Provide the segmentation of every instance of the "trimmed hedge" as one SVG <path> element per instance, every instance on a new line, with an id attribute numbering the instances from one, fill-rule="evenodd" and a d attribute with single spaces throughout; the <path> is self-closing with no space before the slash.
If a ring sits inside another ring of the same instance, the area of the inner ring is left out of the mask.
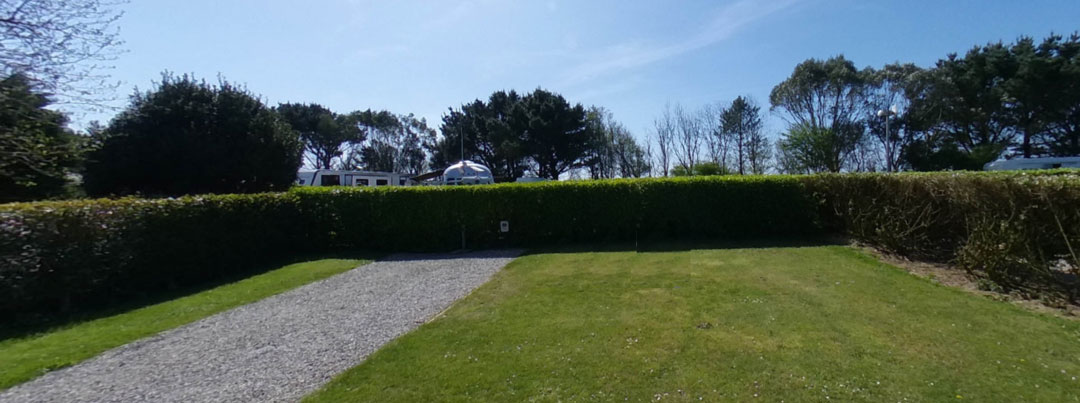
<path id="1" fill-rule="evenodd" d="M 908 256 L 955 263 L 1006 289 L 1034 288 L 1054 291 L 1074 300 L 1078 297 L 1076 252 L 1080 245 L 1080 177 L 1075 170 L 1026 173 L 839 174 L 803 176 L 743 176 L 589 181 L 461 187 L 392 188 L 298 188 L 286 193 L 208 196 L 150 200 L 132 199 L 49 202 L 0 205 L 0 317 L 61 309 L 71 304 L 119 300 L 180 285 L 195 284 L 248 269 L 260 263 L 306 253 L 350 250 L 427 251 L 459 249 L 463 235 L 469 248 L 523 246 L 565 243 L 685 238 L 751 239 L 816 237 L 827 233 L 843 235 Z M 501 220 L 510 221 L 510 233 L 499 233 Z"/>
<path id="2" fill-rule="evenodd" d="M 1080 297 L 1080 258 L 1080 170 L 1053 170 L 1033 172 L 991 172 L 884 174 L 834 174 L 808 176 L 801 179 L 812 198 L 820 202 L 819 215 L 829 230 L 909 257 L 952 263 L 989 280 L 993 285 L 1007 291 L 1033 291 L 1040 294 L 1048 292 L 1075 301 Z"/>
<path id="3" fill-rule="evenodd" d="M 258 194 L 147 200 L 131 199 L 33 203 L 4 205 L 0 215 L 0 313 L 48 310 L 101 298 L 121 299 L 136 294 L 151 293 L 162 288 L 197 283 L 225 275 L 225 271 L 249 269 L 256 264 L 311 249 L 308 245 L 294 243 L 304 238 L 291 231 L 304 231 L 303 223 L 295 208 L 296 197 L 288 194 Z"/>
<path id="4" fill-rule="evenodd" d="M 390 188 L 299 188 L 287 193 L 208 196 L 150 200 L 130 199 L 12 204 L 0 206 L 0 291 L 0 314 L 61 309 L 69 304 L 120 299 L 165 288 L 201 282 L 251 268 L 253 264 L 297 254 L 346 250 L 426 251 L 459 249 L 463 234 L 469 248 L 542 245 L 559 243 L 705 237 L 735 239 L 771 237 L 800 237 L 820 232 L 814 208 L 796 177 L 772 176 L 589 181 L 462 187 Z M 510 221 L 510 233 L 499 233 L 499 221 Z"/>
<path id="5" fill-rule="evenodd" d="M 615 180 L 453 187 L 361 189 L 353 188 L 301 188 L 293 191 L 304 214 L 330 237 L 322 241 L 338 247 L 386 250 L 448 250 L 460 247 L 464 227 L 467 247 L 528 246 L 562 243 L 633 240 L 637 239 L 718 237 L 736 239 L 776 236 L 797 237 L 818 231 L 812 206 L 795 177 L 748 177 Z M 511 230 L 507 235 L 498 232 L 501 220 L 510 221 Z"/>

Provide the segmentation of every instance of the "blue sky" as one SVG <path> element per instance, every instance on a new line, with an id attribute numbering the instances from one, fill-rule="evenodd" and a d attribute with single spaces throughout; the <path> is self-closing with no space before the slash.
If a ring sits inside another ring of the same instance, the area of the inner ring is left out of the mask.
<path id="1" fill-rule="evenodd" d="M 963 52 L 975 44 L 1080 30 L 1080 1 L 1000 0 L 940 1 L 801 0 L 681 1 L 525 1 L 197 0 L 179 1 L 135 0 L 125 6 L 126 13 L 119 23 L 127 52 L 116 61 L 113 77 L 121 82 L 119 106 L 135 87 L 149 89 L 164 69 L 214 80 L 219 75 L 246 86 L 269 102 L 317 102 L 339 112 L 370 108 L 417 114 L 436 126 L 447 109 L 505 88 L 526 92 L 538 87 L 561 93 L 572 102 L 606 107 L 638 137 L 643 138 L 665 103 L 680 103 L 689 109 L 749 94 L 767 109 L 769 91 L 805 59 L 843 54 L 861 67 L 900 61 L 927 66 L 951 52 Z M 773 136 L 783 129 L 783 120 L 771 115 L 767 126 Z M 81 117 L 108 121 L 112 112 Z"/>

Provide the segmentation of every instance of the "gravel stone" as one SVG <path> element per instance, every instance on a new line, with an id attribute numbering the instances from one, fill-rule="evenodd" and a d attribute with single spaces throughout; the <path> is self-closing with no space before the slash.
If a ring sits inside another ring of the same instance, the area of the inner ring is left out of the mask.
<path id="1" fill-rule="evenodd" d="M 115 402 L 296 401 L 362 360 L 385 343 L 419 326 L 483 283 L 522 251 L 503 250 L 452 254 L 401 254 L 244 306 L 113 349 L 83 363 L 49 373 L 0 394 L 0 402 Z"/>

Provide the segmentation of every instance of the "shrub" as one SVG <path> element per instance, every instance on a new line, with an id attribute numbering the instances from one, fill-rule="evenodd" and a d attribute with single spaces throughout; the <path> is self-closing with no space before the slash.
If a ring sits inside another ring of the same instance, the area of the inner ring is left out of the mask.
<path id="1" fill-rule="evenodd" d="M 47 95 L 34 88 L 31 79 L 23 74 L 18 73 L 0 78 L 0 203 L 60 197 L 65 195 L 65 187 L 70 184 L 66 176 L 78 165 L 81 157 L 81 139 L 66 128 L 67 118 L 64 114 L 51 109 L 52 99 Z"/>
<path id="2" fill-rule="evenodd" d="M 813 210 L 795 177 L 764 177 L 760 176 L 568 182 L 461 187 L 359 189 L 355 188 L 303 188 L 284 193 L 209 196 L 151 200 L 128 199 L 13 204 L 0 207 L 0 312 L 53 309 L 75 302 L 119 299 L 179 284 L 195 283 L 251 267 L 254 262 L 306 252 L 358 249 L 393 251 L 449 250 L 460 247 L 463 234 L 469 248 L 666 238 L 716 237 L 734 239 L 757 237 L 799 237 L 817 232 Z M 499 233 L 499 221 L 511 222 L 511 233 Z"/>
<path id="3" fill-rule="evenodd" d="M 312 249 L 292 232 L 303 231 L 304 223 L 295 208 L 295 197 L 288 194 L 257 194 L 150 200 L 131 199 L 33 203 L 5 205 L 0 213 L 0 299 L 0 313 L 8 314 L 23 311 L 47 311 L 86 301 L 118 300 L 171 287 L 202 282 L 240 270 L 250 269 L 252 265 Z"/>
<path id="4" fill-rule="evenodd" d="M 888 174 L 838 174 L 807 176 L 802 179 L 812 197 L 820 202 L 820 214 L 831 230 L 906 256 L 954 263 L 971 272 L 983 275 L 1003 289 L 1061 293 L 1068 299 L 1076 300 L 1080 291 L 1076 279 L 1080 272 L 1080 262 L 1077 258 L 1080 234 L 1080 172 L 1067 170 L 1035 172 Z"/>
<path id="5" fill-rule="evenodd" d="M 841 234 L 912 257 L 952 262 L 972 272 L 978 272 L 1004 290 L 1029 289 L 1059 292 L 1076 300 L 1077 250 L 1080 240 L 1080 175 L 1065 170 L 1035 173 L 831 174 L 807 176 L 758 176 L 631 179 L 460 187 L 391 188 L 297 188 L 288 192 L 149 200 L 129 198 L 0 205 L 0 315 L 58 309 L 68 304 L 118 300 L 172 286 L 197 283 L 251 268 L 253 264 L 302 253 L 350 250 L 430 251 L 460 248 L 463 236 L 469 248 L 547 245 L 562 243 L 688 238 L 743 239 L 812 237 L 827 232 Z M 510 233 L 498 232 L 501 220 L 510 221 Z"/>
<path id="6" fill-rule="evenodd" d="M 816 232 L 815 218 L 797 180 L 792 177 L 757 177 L 651 179 L 627 179 L 463 187 L 389 188 L 370 190 L 359 188 L 298 188 L 290 193 L 298 196 L 303 214 L 327 230 L 323 242 L 342 247 L 365 247 L 386 250 L 443 250 L 459 247 L 463 229 L 468 247 L 540 245 L 559 243 L 633 240 L 639 238 L 681 238 L 720 237 L 732 239 L 768 236 L 799 237 Z M 511 232 L 503 235 L 498 230 L 502 219 L 511 222 Z"/>
<path id="7" fill-rule="evenodd" d="M 217 86 L 195 80 L 188 76 L 174 77 L 165 73 L 160 84 L 153 91 L 135 94 L 129 106 L 112 120 L 102 135 L 102 145 L 88 153 L 84 176 L 84 186 L 88 194 L 98 196 L 140 194 L 146 196 L 174 196 L 210 193 L 251 193 L 286 189 L 294 183 L 297 169 L 300 165 L 302 148 L 298 135 L 257 97 L 246 90 L 222 80 Z"/>

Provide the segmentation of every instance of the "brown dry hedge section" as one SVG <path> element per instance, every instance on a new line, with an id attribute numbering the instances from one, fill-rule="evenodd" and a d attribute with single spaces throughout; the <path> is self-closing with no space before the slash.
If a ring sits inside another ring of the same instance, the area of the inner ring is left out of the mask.
<path id="1" fill-rule="evenodd" d="M 463 187 L 391 188 L 370 190 L 350 188 L 306 188 L 284 193 L 203 196 L 172 199 L 134 199 L 65 201 L 0 205 L 0 315 L 8 318 L 20 312 L 46 312 L 84 303 L 114 302 L 180 285 L 198 284 L 288 256 L 349 250 L 434 251 L 460 248 L 463 234 L 469 248 L 688 238 L 725 239 L 811 238 L 831 234 L 844 235 L 914 257 L 953 262 L 965 268 L 982 270 L 1001 288 L 1041 287 L 1076 298 L 1076 285 L 1066 273 L 1077 262 L 1074 251 L 1080 242 L 1080 178 L 1075 171 L 1047 171 L 1035 173 L 840 174 L 836 175 L 715 177 L 591 181 Z M 501 220 L 510 221 L 510 233 L 499 233 Z"/>
<path id="2" fill-rule="evenodd" d="M 991 285 L 1004 291 L 1024 291 L 1077 301 L 1080 296 L 1080 258 L 1080 170 L 1050 170 L 1034 172 L 999 172 L 876 174 L 840 174 L 805 176 L 801 180 L 812 199 L 820 203 L 819 215 L 826 230 L 912 258 L 951 263 L 989 281 Z"/>

